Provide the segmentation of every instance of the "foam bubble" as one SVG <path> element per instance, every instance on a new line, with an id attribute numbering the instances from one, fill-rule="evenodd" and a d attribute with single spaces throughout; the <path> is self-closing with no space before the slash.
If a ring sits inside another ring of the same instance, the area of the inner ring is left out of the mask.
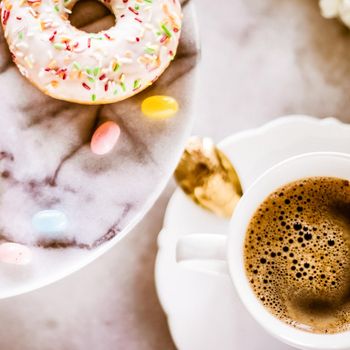
<path id="1" fill-rule="evenodd" d="M 341 179 L 321 177 L 297 181 L 275 191 L 263 202 L 254 215 L 250 223 L 245 240 L 245 255 L 246 271 L 253 289 L 260 300 L 271 312 L 284 321 L 302 329 L 307 325 L 312 332 L 327 333 L 334 333 L 350 329 L 350 189 L 349 182 Z"/>

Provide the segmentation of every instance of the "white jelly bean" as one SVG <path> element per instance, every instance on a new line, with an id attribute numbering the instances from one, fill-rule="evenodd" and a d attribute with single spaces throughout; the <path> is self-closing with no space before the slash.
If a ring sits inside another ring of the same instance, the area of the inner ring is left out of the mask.
<path id="1" fill-rule="evenodd" d="M 32 253 L 30 249 L 24 245 L 15 243 L 7 242 L 8 243 L 4 243 L 0 244 L 0 262 L 6 263 L 9 264 L 22 265 L 26 265 L 31 262 L 32 258 Z"/>
<path id="2" fill-rule="evenodd" d="M 32 224 L 34 228 L 38 233 L 47 234 L 52 234 L 64 232 L 67 228 L 68 222 L 66 215 L 62 212 L 58 210 L 44 210 L 35 214 L 32 219 Z"/>

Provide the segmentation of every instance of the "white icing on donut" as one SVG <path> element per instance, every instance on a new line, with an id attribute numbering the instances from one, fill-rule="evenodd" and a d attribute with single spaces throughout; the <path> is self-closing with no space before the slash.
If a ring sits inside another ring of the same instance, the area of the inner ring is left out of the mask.
<path id="1" fill-rule="evenodd" d="M 135 94 L 148 86 L 162 74 L 176 53 L 181 29 L 181 7 L 178 0 L 101 0 L 116 16 L 116 26 L 97 34 L 84 32 L 72 26 L 67 18 L 77 0 L 3 0 L 1 4 L 1 22 L 14 60 L 22 74 L 35 84 L 38 88 L 55 98 L 87 104 L 108 103 L 119 101 Z"/>

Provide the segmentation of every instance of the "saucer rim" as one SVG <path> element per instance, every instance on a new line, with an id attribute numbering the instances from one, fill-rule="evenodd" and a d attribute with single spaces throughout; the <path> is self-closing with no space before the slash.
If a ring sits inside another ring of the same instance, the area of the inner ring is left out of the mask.
<path id="1" fill-rule="evenodd" d="M 217 146 L 224 151 L 234 143 L 247 139 L 259 137 L 262 137 L 272 130 L 289 124 L 300 123 L 305 123 L 319 127 L 326 127 L 330 125 L 338 127 L 350 131 L 350 124 L 347 124 L 333 117 L 318 118 L 313 116 L 300 114 L 293 114 L 280 117 L 276 119 L 267 122 L 257 127 L 252 128 L 234 133 L 220 141 Z M 167 235 L 167 232 L 172 228 L 168 226 L 169 219 L 172 214 L 174 200 L 182 192 L 180 188 L 176 188 L 170 198 L 164 215 L 163 227 L 158 236 L 158 245 L 154 270 L 154 277 L 156 292 L 162 308 L 165 313 L 170 332 L 175 343 L 178 344 L 178 334 L 173 325 L 173 321 L 176 317 L 168 307 L 170 303 L 165 291 L 163 294 L 163 281 L 160 280 L 160 273 L 159 271 L 163 265 L 161 258 L 161 253 L 164 249 L 161 244 L 162 238 Z"/>

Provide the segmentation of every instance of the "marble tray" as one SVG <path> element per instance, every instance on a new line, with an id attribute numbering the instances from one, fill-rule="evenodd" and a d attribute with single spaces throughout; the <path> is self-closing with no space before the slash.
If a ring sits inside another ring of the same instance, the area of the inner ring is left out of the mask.
<path id="1" fill-rule="evenodd" d="M 184 29 L 176 59 L 153 87 L 125 101 L 100 107 L 86 106 L 59 101 L 44 95 L 22 77 L 11 60 L 2 31 L 0 31 L 0 93 L 3 99 L 0 114 L 1 135 L 0 144 L 0 239 L 11 240 L 16 235 L 16 241 L 32 246 L 34 254 L 33 263 L 24 268 L 0 265 L 0 298 L 30 290 L 49 283 L 83 266 L 117 242 L 141 219 L 157 198 L 166 184 L 181 154 L 185 140 L 189 134 L 193 115 L 193 96 L 195 85 L 195 67 L 199 51 L 197 33 L 193 13 L 193 7 L 190 1 L 182 1 L 184 13 Z M 66 235 L 55 240 L 39 239 L 33 241 L 31 233 L 31 218 L 37 211 L 50 208 L 60 209 L 66 213 L 71 225 Z M 95 157 L 89 149 L 89 141 L 95 126 L 105 119 L 117 121 L 123 131 L 118 147 L 106 157 Z M 181 107 L 177 116 L 171 120 L 160 122 L 150 121 L 141 115 L 140 104 L 145 97 L 156 94 L 166 94 L 176 97 Z M 89 27 L 95 30 L 112 20 L 109 15 L 95 4 L 87 2 L 78 8 L 71 20 L 78 27 Z"/>

